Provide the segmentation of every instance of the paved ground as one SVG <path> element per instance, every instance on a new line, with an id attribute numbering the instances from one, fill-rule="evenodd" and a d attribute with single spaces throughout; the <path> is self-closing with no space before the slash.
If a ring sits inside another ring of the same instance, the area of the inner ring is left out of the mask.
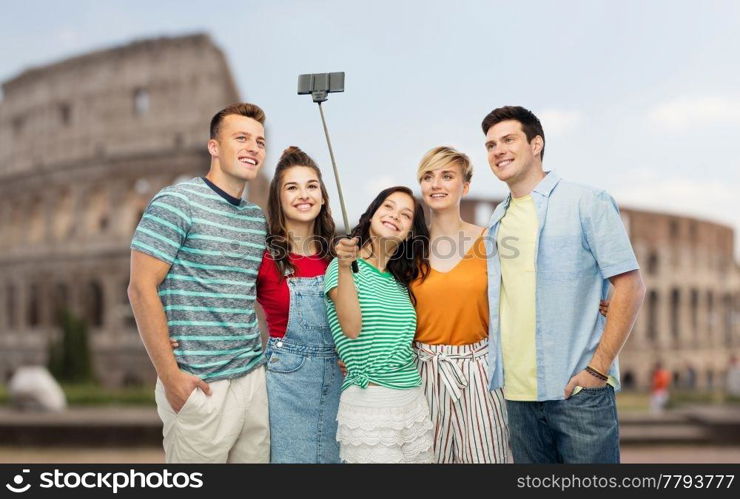
<path id="1" fill-rule="evenodd" d="M 677 446 L 672 445 L 668 446 L 622 446 L 622 463 L 740 463 L 740 446 L 697 446 L 685 445 Z"/>
<path id="2" fill-rule="evenodd" d="M 142 463 L 164 463 L 162 450 L 155 448 L 108 449 L 80 448 L 72 449 L 20 448 L 0 447 L 0 463 Z M 622 446 L 622 463 L 740 463 L 740 447 L 694 446 Z"/>
<path id="3" fill-rule="evenodd" d="M 0 463 L 163 463 L 163 454 L 159 445 L 161 437 L 161 424 L 154 408 L 75 408 L 59 414 L 18 412 L 0 406 L 0 433 L 6 436 L 0 439 Z M 620 412 L 622 444 L 622 462 L 627 463 L 740 463 L 740 405 L 707 407 L 697 406 L 657 415 L 640 412 Z M 717 445 L 725 442 L 734 442 L 734 445 Z M 22 438 L 9 439 L 20 434 Z M 73 448 L 68 442 L 77 442 Z M 715 438 L 718 431 L 722 439 Z"/>
<path id="4" fill-rule="evenodd" d="M 0 447 L 0 463 L 96 463 L 100 464 L 111 463 L 164 463 L 164 456 L 161 449 L 153 448 L 104 449 L 94 448 L 28 448 Z"/>

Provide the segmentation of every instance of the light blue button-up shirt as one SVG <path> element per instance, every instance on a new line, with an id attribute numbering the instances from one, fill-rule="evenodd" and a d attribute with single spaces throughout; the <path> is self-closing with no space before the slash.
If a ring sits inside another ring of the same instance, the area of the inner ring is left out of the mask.
<path id="1" fill-rule="evenodd" d="M 561 180 L 554 172 L 549 172 L 531 193 L 537 211 L 538 229 L 535 245 L 536 265 L 536 327 L 537 401 L 561 400 L 566 386 L 571 377 L 586 367 L 594 354 L 606 322 L 598 310 L 600 300 L 607 297 L 610 277 L 639 268 L 615 201 L 606 191 Z M 489 338 L 490 390 L 502 387 L 504 367 L 500 345 L 500 319 L 501 259 L 507 256 L 506 247 L 499 252 L 497 246 L 497 231 L 511 200 L 511 194 L 494 210 L 485 241 L 488 257 Z M 616 359 L 609 371 L 619 386 L 618 363 Z"/>

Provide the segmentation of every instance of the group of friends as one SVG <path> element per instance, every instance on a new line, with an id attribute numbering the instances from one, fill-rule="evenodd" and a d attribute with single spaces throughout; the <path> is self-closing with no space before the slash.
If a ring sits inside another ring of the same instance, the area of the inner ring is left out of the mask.
<path id="1" fill-rule="evenodd" d="M 158 375 L 155 391 L 157 410 L 163 424 L 163 443 L 167 462 L 338 463 L 619 463 L 619 430 L 615 400 L 619 384 L 617 357 L 633 326 L 645 293 L 635 256 L 614 201 L 605 191 L 567 181 L 542 167 L 546 138 L 538 117 L 518 105 L 496 108 L 484 117 L 482 127 L 490 169 L 510 189 L 485 228 L 463 220 L 460 203 L 469 190 L 474 169 L 467 155 L 447 145 L 433 148 L 422 157 L 416 172 L 422 198 L 419 202 L 407 186 L 382 189 L 345 238 L 337 235 L 321 170 L 310 156 L 297 147 L 287 147 L 278 161 L 269 188 L 266 217 L 258 206 L 244 199 L 246 184 L 256 179 L 266 155 L 265 113 L 255 104 L 237 103 L 218 112 L 210 123 L 210 169 L 207 175 L 164 188 L 152 198 L 132 238 L 129 296 L 141 337 Z M 256 305 L 262 308 L 270 337 L 263 348 Z"/>

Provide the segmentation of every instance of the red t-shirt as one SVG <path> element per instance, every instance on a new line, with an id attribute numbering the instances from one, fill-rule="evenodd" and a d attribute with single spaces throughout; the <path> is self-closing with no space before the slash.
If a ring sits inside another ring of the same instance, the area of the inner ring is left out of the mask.
<path id="1" fill-rule="evenodd" d="M 290 294 L 286 278 L 281 276 L 276 265 L 269 252 L 265 251 L 257 280 L 257 300 L 262 307 L 264 311 L 270 337 L 284 337 L 289 317 Z M 303 256 L 290 253 L 290 258 L 295 268 L 294 277 L 302 277 L 309 278 L 324 275 L 329 263 L 317 256 Z"/>
<path id="2" fill-rule="evenodd" d="M 652 390 L 654 391 L 665 390 L 669 387 L 671 379 L 671 375 L 667 370 L 663 369 L 659 369 L 654 372 L 652 378 Z"/>

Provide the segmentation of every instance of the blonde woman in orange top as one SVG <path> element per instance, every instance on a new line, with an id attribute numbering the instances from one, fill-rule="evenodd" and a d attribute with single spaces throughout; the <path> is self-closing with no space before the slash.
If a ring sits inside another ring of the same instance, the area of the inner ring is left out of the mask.
<path id="1" fill-rule="evenodd" d="M 416 299 L 417 327 L 414 345 L 417 363 L 435 427 L 434 449 L 436 463 L 511 463 L 505 400 L 501 390 L 488 391 L 488 313 L 486 252 L 483 239 L 484 228 L 465 221 L 461 218 L 461 199 L 468 193 L 472 174 L 472 164 L 466 155 L 450 147 L 437 147 L 424 154 L 417 172 L 424 202 L 430 211 L 430 273 L 426 278 L 413 281 L 411 288 Z"/>

